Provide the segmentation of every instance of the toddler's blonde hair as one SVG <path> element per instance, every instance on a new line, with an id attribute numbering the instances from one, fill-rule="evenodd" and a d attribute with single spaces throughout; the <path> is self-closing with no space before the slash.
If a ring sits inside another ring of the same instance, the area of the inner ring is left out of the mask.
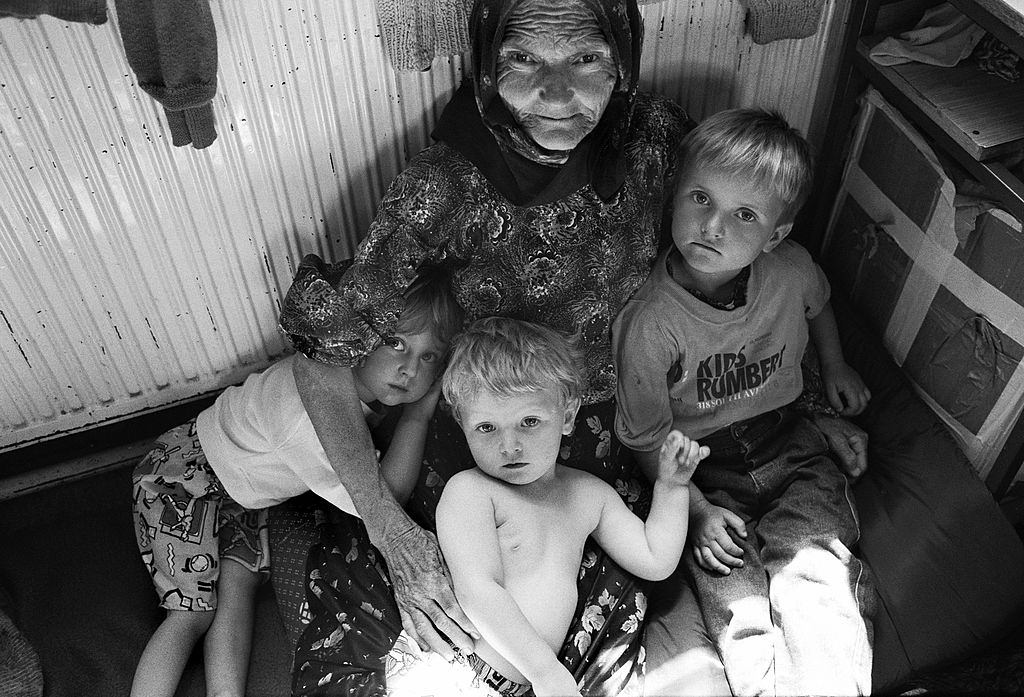
<path id="1" fill-rule="evenodd" d="M 461 418 L 460 409 L 483 391 L 505 397 L 535 392 L 553 387 L 557 388 L 564 404 L 579 399 L 583 389 L 582 356 L 571 340 L 560 332 L 536 323 L 501 317 L 479 319 L 452 340 L 447 368 L 442 379 L 442 391 L 457 419 Z"/>

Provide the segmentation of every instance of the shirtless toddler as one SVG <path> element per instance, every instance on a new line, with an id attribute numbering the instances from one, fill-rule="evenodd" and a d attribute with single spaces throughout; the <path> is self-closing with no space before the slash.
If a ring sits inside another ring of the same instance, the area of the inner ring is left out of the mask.
<path id="1" fill-rule="evenodd" d="M 477 466 L 453 476 L 445 487 L 437 511 L 438 540 L 453 578 L 456 597 L 483 637 L 469 661 L 479 682 L 502 687 L 495 691 L 502 695 L 524 694 L 530 685 L 537 697 L 580 695 L 574 677 L 557 659 L 577 603 L 576 581 L 585 541 L 590 535 L 620 566 L 639 577 L 660 581 L 676 569 L 686 537 L 690 476 L 708 450 L 680 433 L 671 433 L 661 451 L 650 514 L 645 522 L 630 511 L 612 487 L 594 475 L 557 464 L 562 435 L 571 433 L 582 387 L 579 356 L 561 333 L 536 324 L 504 318 L 479 319 L 455 340 L 441 388 L 466 436 Z"/>

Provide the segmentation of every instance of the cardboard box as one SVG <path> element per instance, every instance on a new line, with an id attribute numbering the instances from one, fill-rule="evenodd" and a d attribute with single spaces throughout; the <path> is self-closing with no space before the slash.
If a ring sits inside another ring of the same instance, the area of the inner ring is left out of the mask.
<path id="1" fill-rule="evenodd" d="M 994 205 L 962 200 L 927 141 L 872 88 L 862 96 L 862 107 L 847 166 L 826 237 L 822 261 L 838 293 L 846 293 L 873 326 L 921 396 L 952 431 L 980 476 L 986 477 L 1024 408 L 1024 276 L 1019 269 L 1024 260 L 1024 235 L 1020 221 Z"/>

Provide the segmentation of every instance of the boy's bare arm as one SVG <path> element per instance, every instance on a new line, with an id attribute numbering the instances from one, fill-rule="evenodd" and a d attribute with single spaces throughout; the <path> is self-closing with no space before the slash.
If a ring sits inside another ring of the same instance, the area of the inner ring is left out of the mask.
<path id="1" fill-rule="evenodd" d="M 450 645 L 439 635 L 438 629 L 463 651 L 472 652 L 474 628 L 456 601 L 434 536 L 414 523 L 395 499 L 380 473 L 373 446 L 357 395 L 351 369 L 310 360 L 301 355 L 296 357 L 293 372 L 300 397 L 331 465 L 346 488 L 367 528 L 371 541 L 384 555 L 392 579 L 404 629 L 425 649 L 433 650 L 450 660 L 454 655 Z"/>
<path id="2" fill-rule="evenodd" d="M 687 533 L 690 479 L 698 463 L 709 454 L 709 450 L 677 431 L 671 431 L 657 454 L 658 459 L 651 508 L 646 521 L 642 521 L 626 507 L 613 491 L 605 499 L 600 521 L 594 533 L 595 539 L 609 555 L 628 571 L 645 578 L 659 580 L 671 574 L 678 564 Z"/>
<path id="3" fill-rule="evenodd" d="M 436 513 L 438 536 L 462 606 L 489 645 L 517 669 L 531 682 L 537 695 L 576 695 L 579 691 L 569 671 L 559 662 L 555 653 L 526 617 L 514 599 L 504 586 L 504 576 L 494 515 L 494 505 L 488 495 L 480 491 L 480 481 L 470 476 L 456 475 L 444 488 Z"/>
<path id="4" fill-rule="evenodd" d="M 856 371 L 844 359 L 834 314 L 830 304 L 826 302 L 821 311 L 808 321 L 809 332 L 818 352 L 826 395 L 834 408 L 843 416 L 852 416 L 862 412 L 870 399 L 870 392 Z"/>

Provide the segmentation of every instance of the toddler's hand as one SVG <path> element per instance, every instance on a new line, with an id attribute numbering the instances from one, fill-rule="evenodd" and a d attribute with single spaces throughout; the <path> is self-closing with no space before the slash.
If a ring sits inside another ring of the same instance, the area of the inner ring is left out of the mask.
<path id="1" fill-rule="evenodd" d="M 664 482 L 679 485 L 684 485 L 688 484 L 698 464 L 710 454 L 710 449 L 689 438 L 677 430 L 673 430 L 668 435 L 659 452 L 658 479 Z"/>
<path id="2" fill-rule="evenodd" d="M 736 514 L 728 509 L 706 502 L 702 505 L 691 504 L 690 521 L 690 539 L 691 551 L 698 565 L 709 571 L 727 575 L 735 568 L 743 566 L 743 549 L 734 542 L 729 530 L 733 530 L 738 537 L 746 538 L 747 534 L 743 520 Z"/>
<path id="3" fill-rule="evenodd" d="M 822 378 L 827 396 L 831 405 L 843 416 L 854 416 L 862 412 L 870 399 L 870 392 L 857 372 L 844 361 L 822 367 Z"/>

